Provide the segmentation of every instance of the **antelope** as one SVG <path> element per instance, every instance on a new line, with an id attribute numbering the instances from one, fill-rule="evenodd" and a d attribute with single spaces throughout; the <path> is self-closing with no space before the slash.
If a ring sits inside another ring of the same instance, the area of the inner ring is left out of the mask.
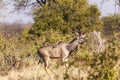
<path id="1" fill-rule="evenodd" d="M 39 48 L 37 53 L 40 59 L 40 62 L 43 63 L 45 68 L 48 67 L 49 63 L 49 59 L 51 58 L 55 58 L 59 59 L 63 62 L 69 61 L 68 60 L 69 58 L 72 53 L 76 48 L 77 50 L 77 46 L 80 44 L 84 43 L 85 42 L 85 38 L 86 34 L 84 34 L 76 33 L 76 37 L 68 43 L 66 43 L 63 41 L 59 42 L 56 44 L 49 45 L 47 46 L 43 46 Z"/>

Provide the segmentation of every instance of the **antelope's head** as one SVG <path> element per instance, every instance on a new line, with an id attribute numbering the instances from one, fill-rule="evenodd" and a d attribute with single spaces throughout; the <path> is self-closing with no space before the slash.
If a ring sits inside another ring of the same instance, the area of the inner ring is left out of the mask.
<path id="1" fill-rule="evenodd" d="M 85 41 L 86 34 L 76 33 L 76 38 L 80 44 L 84 43 Z"/>
<path id="2" fill-rule="evenodd" d="M 81 44 L 87 41 L 85 39 L 86 35 L 85 33 L 82 33 L 76 29 L 75 30 L 71 28 L 70 31 L 71 29 L 72 35 L 73 33 L 80 44 Z M 74 30 L 74 31 L 73 32 L 73 30 Z"/>

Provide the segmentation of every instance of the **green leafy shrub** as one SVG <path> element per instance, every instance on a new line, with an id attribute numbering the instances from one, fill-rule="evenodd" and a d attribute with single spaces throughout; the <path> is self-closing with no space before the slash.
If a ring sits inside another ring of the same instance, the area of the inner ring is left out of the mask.
<path id="1" fill-rule="evenodd" d="M 102 22 L 100 18 L 100 13 L 97 7 L 95 6 L 97 5 L 89 5 L 87 2 L 87 0 L 69 0 L 65 1 L 65 0 L 64 1 L 58 0 L 56 1 L 52 0 L 47 2 L 49 3 L 45 5 L 43 5 L 43 6 L 36 9 L 34 13 L 35 17 L 34 18 L 35 23 L 34 23 L 32 28 L 30 29 L 29 34 L 32 39 L 35 39 L 43 35 L 44 35 L 45 30 L 46 31 L 48 31 L 52 29 L 55 31 L 57 31 L 63 34 L 68 34 L 70 33 L 70 29 L 71 27 L 73 31 L 74 30 L 77 29 L 78 31 L 85 32 L 89 32 L 95 30 L 93 29 L 100 30 L 102 29 Z"/>
<path id="2" fill-rule="evenodd" d="M 118 47 L 116 43 L 117 42 L 111 42 L 113 43 L 108 43 L 107 46 L 106 50 L 104 51 L 106 52 L 101 53 L 97 54 L 99 53 L 94 53 L 91 57 L 91 59 L 89 61 L 89 65 L 91 68 L 89 72 L 89 74 L 88 79 L 91 80 L 116 80 L 116 76 L 115 78 L 116 74 L 115 70 L 116 71 L 114 68 L 117 64 L 119 60 L 120 56 L 120 55 L 117 50 L 117 46 Z"/>
<path id="3" fill-rule="evenodd" d="M 109 37 L 113 39 L 115 37 L 113 36 L 116 32 L 117 34 L 120 30 L 120 15 L 119 14 L 115 14 L 117 15 L 106 16 L 102 18 L 102 20 L 104 23 L 104 28 L 103 26 L 104 34 L 108 36 L 106 37 Z"/>

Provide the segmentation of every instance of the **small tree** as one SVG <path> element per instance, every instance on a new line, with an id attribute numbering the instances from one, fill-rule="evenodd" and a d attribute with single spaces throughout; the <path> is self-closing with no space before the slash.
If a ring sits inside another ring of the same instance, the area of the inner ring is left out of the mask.
<path id="1" fill-rule="evenodd" d="M 119 63 L 119 56 L 120 58 L 119 49 L 118 51 L 119 44 L 118 40 L 115 39 L 115 40 L 110 43 L 107 43 L 106 48 L 106 50 L 104 52 L 100 53 L 93 53 L 93 54 L 90 60 L 88 61 L 87 62 L 91 68 L 90 69 L 88 79 L 91 80 L 118 80 L 119 76 L 118 77 L 119 68 L 115 68 L 116 66 L 118 67 L 117 63 L 118 65 Z M 117 74 L 117 78 L 116 76 Z"/>
<path id="2" fill-rule="evenodd" d="M 120 15 L 119 14 L 108 16 L 102 18 L 102 19 L 104 23 L 104 29 L 103 27 L 105 35 L 112 35 L 113 37 L 113 33 L 116 33 L 114 32 L 118 33 L 120 30 Z"/>
<path id="3" fill-rule="evenodd" d="M 100 19 L 100 13 L 97 7 L 95 6 L 97 5 L 89 5 L 87 2 L 87 0 L 61 0 L 63 1 L 59 0 L 49 0 L 48 3 L 49 4 L 44 5 L 41 7 L 39 7 L 35 10 L 34 15 L 35 15 L 34 20 L 35 22 L 33 26 L 30 30 L 29 32 L 33 38 L 34 35 L 34 37 L 38 37 L 47 30 L 48 32 L 51 29 L 55 30 L 59 32 L 62 32 L 64 34 L 68 34 L 70 32 L 70 28 L 80 30 L 78 31 L 86 32 L 93 31 L 95 29 L 100 30 L 102 25 L 102 21 Z"/>

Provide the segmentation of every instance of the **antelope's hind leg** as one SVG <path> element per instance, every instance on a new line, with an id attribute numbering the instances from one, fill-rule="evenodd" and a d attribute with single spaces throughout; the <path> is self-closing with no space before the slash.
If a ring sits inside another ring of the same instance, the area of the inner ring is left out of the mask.
<path id="1" fill-rule="evenodd" d="M 52 79 L 51 75 L 49 73 L 47 68 L 49 65 L 49 57 L 45 57 L 44 60 L 44 69 L 47 73 L 50 78 L 51 79 Z"/>
<path id="2" fill-rule="evenodd" d="M 68 67 L 67 62 L 69 58 L 64 57 L 62 58 L 61 59 L 61 60 L 63 63 L 65 67 L 65 72 L 69 71 L 68 70 Z"/>

